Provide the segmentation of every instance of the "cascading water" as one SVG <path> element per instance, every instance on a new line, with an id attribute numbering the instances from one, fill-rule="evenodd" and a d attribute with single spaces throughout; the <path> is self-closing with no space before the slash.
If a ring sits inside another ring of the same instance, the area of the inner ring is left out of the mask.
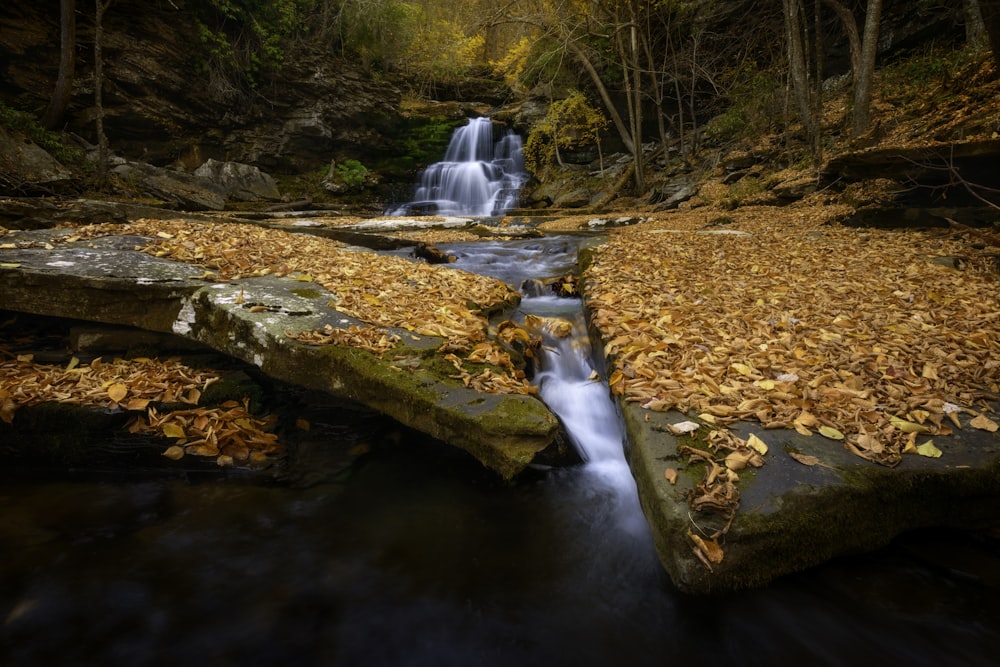
<path id="1" fill-rule="evenodd" d="M 607 518 L 617 531 L 636 537 L 646 538 L 648 531 L 639 503 L 635 483 L 624 455 L 625 437 L 621 421 L 611 397 L 609 386 L 597 373 L 580 300 L 551 296 L 523 298 L 520 310 L 552 319 L 563 326 L 541 328 L 542 344 L 534 380 L 538 384 L 540 397 L 559 418 L 568 437 L 584 461 L 581 475 L 587 478 L 592 493 L 605 496 Z"/>
<path id="2" fill-rule="evenodd" d="M 528 178 L 524 168 L 521 138 L 515 133 L 507 129 L 500 139 L 494 143 L 494 126 L 490 118 L 471 118 L 468 124 L 455 130 L 443 161 L 430 165 L 422 174 L 415 191 L 413 201 L 388 211 L 388 215 L 407 215 L 417 213 L 481 216 L 499 215 L 518 205 L 520 190 Z"/>
<path id="3" fill-rule="evenodd" d="M 583 469 L 573 472 L 583 477 L 590 496 L 601 496 L 604 517 L 593 519 L 608 526 L 608 535 L 629 536 L 644 543 L 649 540 L 649 532 L 639 504 L 637 490 L 624 454 L 625 436 L 621 419 L 613 402 L 608 384 L 597 372 L 584 318 L 582 299 L 558 297 L 551 292 L 538 294 L 522 289 L 525 294 L 513 319 L 543 338 L 534 380 L 539 387 L 539 396 L 559 418 L 568 437 L 584 461 Z M 456 244 L 449 246 L 449 251 L 457 256 L 455 267 L 495 277 L 515 286 L 537 279 L 564 275 L 575 270 L 579 239 L 550 238 L 523 242 Z"/>

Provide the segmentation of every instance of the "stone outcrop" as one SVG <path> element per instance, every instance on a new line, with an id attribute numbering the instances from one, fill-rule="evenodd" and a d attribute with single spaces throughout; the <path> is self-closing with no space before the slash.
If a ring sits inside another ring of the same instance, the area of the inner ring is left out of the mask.
<path id="1" fill-rule="evenodd" d="M 160 166 L 176 164 L 192 171 L 210 158 L 252 164 L 266 170 L 296 173 L 315 170 L 332 158 L 369 160 L 376 155 L 395 152 L 388 137 L 398 120 L 399 91 L 389 84 L 375 79 L 353 62 L 330 55 L 289 53 L 279 71 L 262 74 L 255 89 L 242 88 L 218 73 L 209 75 L 208 50 L 201 47 L 195 11 L 189 3 L 147 3 L 134 0 L 120 0 L 104 14 L 104 125 L 112 150 L 128 158 Z M 45 108 L 53 91 L 59 59 L 59 10 L 39 3 L 5 3 L 0 9 L 0 52 L 5 63 L 0 76 L 6 99 L 18 98 L 21 108 Z M 95 143 L 92 45 L 93 8 L 78 12 L 77 72 L 64 129 Z"/>
<path id="2" fill-rule="evenodd" d="M 402 423 L 466 451 L 506 479 L 518 474 L 555 440 L 559 422 L 538 399 L 530 396 L 489 394 L 476 391 L 447 376 L 454 370 L 433 353 L 444 341 L 431 336 L 416 337 L 404 330 L 393 331 L 403 340 L 385 359 L 363 349 L 337 345 L 306 345 L 293 340 L 287 334 L 331 327 L 344 328 L 360 322 L 329 307 L 330 295 L 323 290 L 290 278 L 267 276 L 209 285 L 195 276 L 203 271 L 192 265 L 153 257 L 135 250 L 136 237 L 109 236 L 87 241 L 49 243 L 54 235 L 70 231 L 35 230 L 8 235 L 0 255 L 0 305 L 8 310 L 129 326 L 151 331 L 167 332 L 208 345 L 218 351 L 254 365 L 273 378 L 362 403 Z"/>
<path id="3" fill-rule="evenodd" d="M 55 192 L 62 193 L 71 192 L 76 189 L 76 178 L 73 173 L 62 165 L 46 151 L 17 132 L 11 131 L 0 126 L 0 188 L 24 194 L 49 193 Z"/>

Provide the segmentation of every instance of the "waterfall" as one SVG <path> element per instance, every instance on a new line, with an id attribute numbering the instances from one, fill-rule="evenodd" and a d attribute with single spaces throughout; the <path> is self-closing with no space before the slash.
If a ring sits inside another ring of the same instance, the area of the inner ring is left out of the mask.
<path id="1" fill-rule="evenodd" d="M 422 174 L 415 190 L 413 201 L 387 211 L 389 215 L 433 214 L 482 216 L 501 215 L 507 210 L 518 206 L 520 189 L 528 178 L 524 168 L 521 138 L 515 133 L 507 129 L 498 141 L 494 142 L 494 127 L 490 118 L 470 118 L 468 124 L 457 129 L 451 139 L 443 161 L 428 166 Z"/>
<path id="2" fill-rule="evenodd" d="M 590 479 L 592 493 L 603 495 L 605 511 L 612 522 L 626 533 L 635 536 L 647 536 L 648 530 L 638 500 L 636 486 L 624 453 L 626 439 L 622 422 L 612 398 L 608 384 L 597 372 L 580 300 L 554 297 L 527 297 L 522 300 L 521 309 L 527 312 L 555 315 L 547 320 L 557 325 L 540 327 L 543 342 L 534 380 L 538 384 L 540 397 L 560 420 L 567 436 L 584 461 L 582 474 Z"/>

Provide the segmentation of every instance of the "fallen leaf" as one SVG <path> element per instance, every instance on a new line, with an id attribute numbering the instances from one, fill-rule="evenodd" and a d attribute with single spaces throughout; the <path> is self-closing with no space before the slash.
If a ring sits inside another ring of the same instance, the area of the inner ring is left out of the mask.
<path id="1" fill-rule="evenodd" d="M 689 532 L 689 537 L 700 550 L 705 557 L 713 564 L 717 564 L 721 563 L 724 557 L 724 553 L 722 549 L 715 540 L 709 539 L 704 539 L 693 533 Z"/>
<path id="2" fill-rule="evenodd" d="M 896 416 L 891 416 L 890 419 L 892 426 L 901 431 L 908 433 L 927 433 L 931 430 L 928 427 L 914 422 L 908 421 Z"/>
<path id="3" fill-rule="evenodd" d="M 108 395 L 111 400 L 116 403 L 120 403 L 128 395 L 128 387 L 123 383 L 119 383 L 111 384 L 108 388 Z"/>
<path id="4" fill-rule="evenodd" d="M 676 469 L 672 468 L 666 468 L 664 472 L 664 477 L 671 485 L 675 485 L 676 483 L 678 473 Z"/>
<path id="5" fill-rule="evenodd" d="M 672 433 L 679 435 L 690 433 L 699 429 L 701 425 L 692 421 L 684 421 L 673 424 L 668 424 L 667 427 Z"/>
<path id="6" fill-rule="evenodd" d="M 161 431 L 164 436 L 171 438 L 183 439 L 187 437 L 183 427 L 173 422 L 166 422 L 161 427 Z"/>
<path id="7" fill-rule="evenodd" d="M 980 414 L 968 423 L 975 428 L 988 431 L 989 432 L 996 432 L 998 429 L 998 424 L 984 415 Z"/>
<path id="8" fill-rule="evenodd" d="M 767 444 L 754 434 L 750 434 L 747 440 L 747 444 L 762 456 L 766 454 L 768 450 Z"/>
<path id="9" fill-rule="evenodd" d="M 796 452 L 788 452 L 788 455 L 795 460 L 804 465 L 811 466 L 817 465 L 820 461 L 817 457 L 811 455 L 807 455 Z"/>
<path id="10" fill-rule="evenodd" d="M 942 456 L 943 452 L 934 445 L 933 441 L 929 440 L 922 444 L 917 446 L 916 447 L 916 453 L 924 457 L 937 458 Z"/>
<path id="11" fill-rule="evenodd" d="M 167 448 L 162 454 L 164 456 L 170 459 L 174 460 L 178 460 L 185 455 L 185 451 L 183 447 L 176 445 L 174 445 Z"/>
<path id="12" fill-rule="evenodd" d="M 844 434 L 837 429 L 826 425 L 822 425 L 818 430 L 820 434 L 827 438 L 835 440 L 844 440 L 845 438 Z"/>

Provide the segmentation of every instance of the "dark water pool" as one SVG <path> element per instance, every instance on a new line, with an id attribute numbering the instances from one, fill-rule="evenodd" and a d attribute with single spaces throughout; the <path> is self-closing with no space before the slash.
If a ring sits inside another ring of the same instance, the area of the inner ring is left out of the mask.
<path id="1" fill-rule="evenodd" d="M 777 582 L 766 589 L 715 599 L 692 598 L 677 593 L 663 574 L 646 536 L 617 527 L 607 499 L 582 468 L 537 473 L 513 486 L 497 482 L 462 454 L 431 443 L 405 440 L 362 457 L 346 481 L 326 481 L 295 487 L 253 484 L 237 479 L 201 483 L 176 479 L 133 482 L 83 480 L 7 482 L 0 485 L 0 664 L 9 665 L 662 665 L 666 664 L 811 665 L 993 665 L 1000 653 L 1000 561 L 994 544 L 965 535 L 914 535 L 877 554 L 845 560 Z"/>

